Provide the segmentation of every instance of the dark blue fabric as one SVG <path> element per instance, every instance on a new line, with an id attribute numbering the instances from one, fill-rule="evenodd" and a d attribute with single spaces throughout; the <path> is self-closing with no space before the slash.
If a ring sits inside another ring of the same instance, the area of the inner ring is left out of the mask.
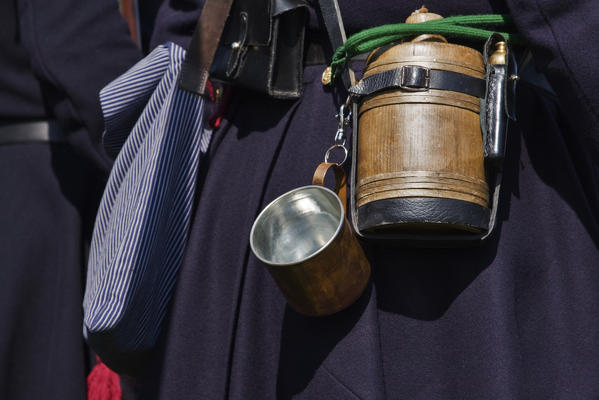
<path id="1" fill-rule="evenodd" d="M 44 108 L 41 84 L 32 73 L 30 65 L 30 59 L 26 51 L 19 43 L 19 31 L 16 7 L 16 2 L 11 0 L 0 3 L 0 13 L 3 17 L 0 27 L 0 65 L 2 88 L 0 92 L 0 102 L 2 106 L 0 113 L 2 120 L 12 119 L 33 118 L 40 119 L 44 117 L 46 113 Z"/>
<path id="2" fill-rule="evenodd" d="M 12 12 L 2 13 L 2 55 L 0 65 L 0 87 L 9 89 L 0 91 L 0 117 L 3 121 L 48 118 L 56 118 L 65 129 L 76 131 L 83 126 L 85 134 L 71 136 L 70 142 L 80 151 L 95 161 L 101 168 L 106 168 L 106 160 L 101 155 L 100 142 L 103 125 L 98 96 L 100 89 L 134 63 L 141 55 L 129 38 L 127 26 L 113 1 L 103 0 L 84 7 L 76 0 L 62 0 L 50 2 L 39 0 L 9 0 L 2 7 Z M 6 7 L 12 3 L 14 7 Z"/>
<path id="3" fill-rule="evenodd" d="M 320 319 L 301 316 L 290 309 L 263 265 L 250 253 L 248 238 L 253 219 L 266 204 L 286 191 L 309 183 L 314 170 L 333 141 L 335 130 L 336 95 L 320 86 L 321 66 L 306 67 L 304 96 L 296 102 L 277 101 L 239 90 L 234 94 L 225 125 L 215 133 L 208 158 L 204 159 L 201 191 L 192 225 L 189 245 L 161 343 L 145 376 L 138 379 L 145 398 L 180 399 L 319 399 L 434 399 L 595 398 L 599 396 L 599 322 L 599 172 L 591 151 L 599 132 L 592 123 L 599 91 L 576 88 L 575 81 L 594 89 L 598 83 L 591 70 L 599 61 L 599 42 L 569 34 L 586 30 L 597 32 L 597 10 L 581 1 L 564 4 L 560 1 L 436 1 L 426 3 L 429 10 L 445 15 L 509 11 L 530 43 L 539 69 L 545 73 L 561 100 L 557 105 L 538 90 L 522 82 L 517 95 L 519 121 L 510 126 L 498 235 L 481 247 L 470 249 L 417 249 L 364 244 L 373 268 L 372 284 L 356 304 L 337 315 Z M 348 30 L 401 21 L 422 3 L 411 2 L 345 0 L 340 5 Z M 173 39 L 185 44 L 185 29 L 198 16 L 191 1 L 170 1 L 164 5 L 156 40 Z M 323 30 L 313 11 L 310 27 Z"/>
<path id="4" fill-rule="evenodd" d="M 0 146 L 0 185 L 0 224 L 2 231 L 0 246 L 0 316 L 3 322 L 0 337 L 0 399 L 85 399 L 85 381 L 87 366 L 85 347 L 81 333 L 82 314 L 80 305 L 82 298 L 84 236 L 92 230 L 89 222 L 94 216 L 94 199 L 101 191 L 92 178 L 95 172 L 90 164 L 76 155 L 66 145 L 25 144 L 21 145 Z"/>
<path id="5" fill-rule="evenodd" d="M 127 26 L 118 13 L 117 2 L 110 0 L 81 3 L 73 0 L 6 0 L 1 2 L 0 11 L 0 124 L 43 119 L 55 119 L 69 136 L 68 144 L 35 143 L 0 146 L 0 322 L 0 399 L 83 399 L 87 396 L 85 380 L 89 364 L 82 336 L 82 302 L 86 249 L 107 166 L 106 158 L 99 150 L 99 139 L 103 128 L 98 98 L 99 90 L 136 61 L 141 55 L 128 38 Z"/>

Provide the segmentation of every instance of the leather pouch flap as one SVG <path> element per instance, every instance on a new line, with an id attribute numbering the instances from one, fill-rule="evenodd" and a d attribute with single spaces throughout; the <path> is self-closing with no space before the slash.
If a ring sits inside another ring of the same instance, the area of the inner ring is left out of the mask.
<path id="1" fill-rule="evenodd" d="M 240 38 L 245 37 L 245 46 L 268 46 L 271 40 L 272 22 L 272 4 L 275 0 L 268 1 L 260 0 L 246 0 L 240 1 L 238 0 L 234 2 L 225 30 L 221 39 L 221 46 L 225 46 L 229 47 L 232 43 L 240 41 Z M 242 30 L 246 30 L 245 34 Z"/>

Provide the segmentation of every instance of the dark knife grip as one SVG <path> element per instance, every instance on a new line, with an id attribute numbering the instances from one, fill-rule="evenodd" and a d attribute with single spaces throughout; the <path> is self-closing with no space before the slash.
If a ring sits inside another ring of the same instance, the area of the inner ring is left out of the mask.
<path id="1" fill-rule="evenodd" d="M 506 65 L 488 65 L 490 69 L 487 84 L 487 95 L 485 101 L 485 120 L 484 145 L 484 155 L 485 159 L 492 162 L 503 160 L 505 153 L 506 132 L 507 116 L 505 106 L 505 99 L 507 76 Z"/>

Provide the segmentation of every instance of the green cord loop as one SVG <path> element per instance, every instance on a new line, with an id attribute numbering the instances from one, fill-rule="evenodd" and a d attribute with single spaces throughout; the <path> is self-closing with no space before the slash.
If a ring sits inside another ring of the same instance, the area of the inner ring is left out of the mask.
<path id="1" fill-rule="evenodd" d="M 343 70 L 350 59 L 359 54 L 366 53 L 385 45 L 414 35 L 425 34 L 438 34 L 451 37 L 474 40 L 486 40 L 495 30 L 487 30 L 480 27 L 492 26 L 498 29 L 516 31 L 512 16 L 499 14 L 457 16 L 411 24 L 404 23 L 384 25 L 364 30 L 349 37 L 346 42 L 335 51 L 330 65 L 332 74 L 331 84 Z M 525 43 L 523 37 L 516 33 L 500 32 L 508 42 L 516 45 Z"/>

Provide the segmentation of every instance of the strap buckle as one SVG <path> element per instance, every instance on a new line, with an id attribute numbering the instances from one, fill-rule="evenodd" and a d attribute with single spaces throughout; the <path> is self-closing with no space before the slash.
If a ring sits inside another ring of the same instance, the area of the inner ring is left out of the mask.
<path id="1" fill-rule="evenodd" d="M 430 68 L 414 65 L 406 65 L 401 67 L 399 76 L 400 80 L 399 85 L 400 88 L 409 91 L 425 91 L 429 90 L 430 86 Z"/>

